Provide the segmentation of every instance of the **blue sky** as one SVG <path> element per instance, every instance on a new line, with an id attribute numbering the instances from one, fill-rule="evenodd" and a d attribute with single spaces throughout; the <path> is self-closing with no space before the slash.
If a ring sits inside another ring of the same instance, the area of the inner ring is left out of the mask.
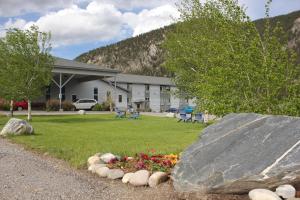
<path id="1" fill-rule="evenodd" d="M 5 29 L 15 27 L 25 29 L 34 24 L 38 25 L 42 31 L 51 31 L 53 47 L 52 54 L 60 57 L 72 59 L 84 52 L 103 46 L 117 42 L 126 38 L 132 37 L 172 23 L 174 19 L 179 18 L 179 14 L 174 3 L 180 0 L 79 0 L 25 0 L 0 0 L 0 36 L 5 35 Z M 293 11 L 300 10 L 300 0 L 274 0 L 271 9 L 271 15 L 274 16 L 288 13 Z M 239 3 L 247 8 L 247 13 L 252 19 L 256 19 L 264 17 L 264 0 L 239 0 Z"/>

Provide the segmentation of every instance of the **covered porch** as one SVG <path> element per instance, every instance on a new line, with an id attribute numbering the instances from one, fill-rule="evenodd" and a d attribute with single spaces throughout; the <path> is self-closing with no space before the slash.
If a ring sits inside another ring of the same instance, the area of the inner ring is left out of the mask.
<path id="1" fill-rule="evenodd" d="M 56 57 L 54 66 L 52 72 L 53 76 L 52 78 L 53 86 L 58 90 L 58 94 L 57 98 L 59 99 L 60 103 L 60 109 L 62 112 L 62 102 L 65 98 L 65 90 L 66 86 L 72 86 L 71 84 L 75 82 L 83 82 L 102 79 L 105 78 L 112 77 L 114 81 L 110 83 L 114 87 L 113 98 L 115 102 L 117 101 L 116 88 L 117 87 L 116 80 L 116 76 L 119 72 L 118 70 L 103 68 L 100 66 L 89 64 L 79 62 Z M 47 100 L 47 95 L 51 96 L 47 91 L 46 98 Z M 75 97 L 71 96 L 72 100 Z"/>

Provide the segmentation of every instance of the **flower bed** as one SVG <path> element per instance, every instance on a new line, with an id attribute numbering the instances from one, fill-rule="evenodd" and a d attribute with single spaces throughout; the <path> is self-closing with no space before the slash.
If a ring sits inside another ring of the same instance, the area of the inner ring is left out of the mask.
<path id="1" fill-rule="evenodd" d="M 103 178 L 114 179 L 122 179 L 123 184 L 129 183 L 134 186 L 146 186 L 155 187 L 160 184 L 168 180 L 172 169 L 176 164 L 178 162 L 179 156 L 174 154 L 165 155 L 157 154 L 148 154 L 142 153 L 138 154 L 134 157 L 127 157 L 129 156 L 120 157 L 110 153 L 100 154 L 102 153 L 97 153 L 93 156 L 89 157 L 87 161 L 88 167 L 88 171 L 95 173 L 99 176 Z"/>
<path id="2" fill-rule="evenodd" d="M 178 161 L 179 156 L 174 154 L 165 155 L 155 154 L 151 155 L 143 153 L 139 153 L 141 154 L 138 154 L 134 157 L 129 157 L 125 156 L 118 160 L 119 159 L 114 159 L 109 162 L 107 166 L 108 168 L 113 169 L 121 169 L 126 173 L 144 169 L 150 171 L 151 173 L 156 171 L 160 171 L 170 173 L 171 169 L 175 166 Z"/>

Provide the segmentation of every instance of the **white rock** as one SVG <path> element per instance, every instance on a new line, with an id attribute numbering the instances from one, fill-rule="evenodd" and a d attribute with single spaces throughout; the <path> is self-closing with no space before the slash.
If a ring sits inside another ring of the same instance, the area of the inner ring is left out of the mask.
<path id="1" fill-rule="evenodd" d="M 100 167 L 102 168 L 97 168 L 95 171 L 95 173 L 99 175 L 101 177 L 107 177 L 108 173 L 110 169 L 107 167 Z"/>
<path id="2" fill-rule="evenodd" d="M 295 197 L 296 193 L 296 189 L 291 185 L 282 185 L 276 188 L 276 194 L 281 197 L 286 199 L 289 198 Z"/>
<path id="3" fill-rule="evenodd" d="M 164 172 L 157 172 L 153 173 L 150 177 L 148 181 L 149 186 L 151 187 L 155 187 L 161 183 L 167 181 L 168 179 L 168 174 Z"/>
<path id="4" fill-rule="evenodd" d="M 85 115 L 86 113 L 86 111 L 84 110 L 79 110 L 78 113 L 80 115 Z"/>
<path id="5" fill-rule="evenodd" d="M 89 157 L 87 162 L 88 166 L 94 165 L 97 164 L 102 164 L 99 156 L 93 156 Z"/>
<path id="6" fill-rule="evenodd" d="M 106 153 L 102 155 L 101 155 L 100 159 L 106 163 L 107 163 L 112 160 L 116 158 L 116 156 L 111 153 Z"/>
<path id="7" fill-rule="evenodd" d="M 148 180 L 150 175 L 150 172 L 146 170 L 140 170 L 136 172 L 132 175 L 132 176 L 129 181 L 129 183 L 135 186 L 144 186 L 148 184 Z"/>
<path id="8" fill-rule="evenodd" d="M 116 179 L 120 179 L 124 176 L 124 172 L 120 169 L 112 169 L 108 171 L 107 178 L 115 180 Z"/>
<path id="9" fill-rule="evenodd" d="M 171 118 L 177 117 L 176 116 L 176 114 L 174 113 L 168 113 L 167 112 L 166 117 Z"/>
<path id="10" fill-rule="evenodd" d="M 127 157 L 128 162 L 129 161 L 135 159 L 132 157 Z"/>
<path id="11" fill-rule="evenodd" d="M 275 193 L 269 190 L 265 189 L 254 189 L 249 192 L 249 198 L 252 200 L 281 200 L 281 198 Z"/>
<path id="12" fill-rule="evenodd" d="M 32 134 L 34 133 L 34 129 L 33 128 L 27 121 L 15 118 L 11 118 L 6 124 L 3 128 L 0 134 L 0 135 L 4 136 L 9 135 L 19 135 L 28 134 Z"/>
<path id="13" fill-rule="evenodd" d="M 134 173 L 127 173 L 123 176 L 122 181 L 124 183 L 128 183 L 130 179 Z"/>
<path id="14" fill-rule="evenodd" d="M 102 167 L 106 167 L 106 164 L 95 164 L 91 165 L 88 169 L 88 171 L 92 171 L 90 172 L 94 173 L 97 171 L 95 170 Z"/>

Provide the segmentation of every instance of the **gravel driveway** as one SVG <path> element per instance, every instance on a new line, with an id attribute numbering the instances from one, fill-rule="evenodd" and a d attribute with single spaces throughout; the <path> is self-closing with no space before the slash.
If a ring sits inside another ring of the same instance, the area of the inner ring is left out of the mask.
<path id="1" fill-rule="evenodd" d="M 19 145 L 10 143 L 8 140 L 0 138 L 0 200 L 60 200 L 64 199 L 85 200 L 117 200 L 121 199 L 132 200 L 161 200 L 176 199 L 170 183 L 166 183 L 155 189 L 143 187 L 141 188 L 135 188 L 131 186 L 122 184 L 121 181 L 115 181 L 99 178 L 94 175 L 89 173 L 84 170 L 75 170 L 70 167 L 63 161 L 41 155 L 25 150 Z"/>

